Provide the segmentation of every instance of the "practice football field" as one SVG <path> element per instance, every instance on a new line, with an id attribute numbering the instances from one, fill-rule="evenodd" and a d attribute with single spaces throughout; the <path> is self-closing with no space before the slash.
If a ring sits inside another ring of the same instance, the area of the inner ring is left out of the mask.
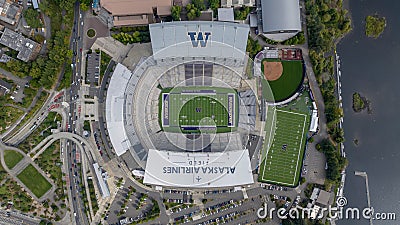
<path id="1" fill-rule="evenodd" d="M 266 129 L 267 134 L 266 137 L 259 174 L 259 181 L 289 186 L 295 186 L 298 182 L 301 169 L 309 120 L 309 115 L 293 112 L 280 110 L 276 110 L 276 114 L 268 114 L 273 116 L 272 120 L 275 120 L 276 129 Z M 275 132 L 272 135 L 271 132 Z"/>

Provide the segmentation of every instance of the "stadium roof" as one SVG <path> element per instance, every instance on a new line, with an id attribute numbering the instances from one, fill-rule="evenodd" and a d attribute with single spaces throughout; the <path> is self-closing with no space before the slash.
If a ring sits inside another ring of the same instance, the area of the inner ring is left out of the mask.
<path id="1" fill-rule="evenodd" d="M 300 11 L 299 4 L 299 0 L 261 0 L 263 29 L 263 33 L 296 33 L 301 31 Z"/>
<path id="2" fill-rule="evenodd" d="M 246 185 L 254 182 L 250 162 L 248 150 L 239 150 L 215 153 L 199 153 L 177 152 L 153 150 L 149 150 L 149 154 L 145 172 L 144 183 L 149 184 L 163 186 L 185 187 L 206 188 L 211 188 Z"/>
<path id="3" fill-rule="evenodd" d="M 150 30 L 151 40 L 154 57 L 156 60 L 164 58 L 189 57 L 205 57 L 228 58 L 233 58 L 243 60 L 245 56 L 247 42 L 249 30 L 249 26 L 245 24 L 238 24 L 226 22 L 191 21 L 185 21 L 183 22 L 177 22 L 150 24 Z M 192 36 L 194 40 L 192 41 Z"/>
<path id="4" fill-rule="evenodd" d="M 119 156 L 123 154 L 128 150 L 131 145 L 126 134 L 124 126 L 123 113 L 124 106 L 125 100 L 125 90 L 132 73 L 130 70 L 121 64 L 118 64 L 115 69 L 113 74 L 111 77 L 107 93 L 106 104 L 106 122 L 109 135 L 111 142 L 116 153 Z"/>

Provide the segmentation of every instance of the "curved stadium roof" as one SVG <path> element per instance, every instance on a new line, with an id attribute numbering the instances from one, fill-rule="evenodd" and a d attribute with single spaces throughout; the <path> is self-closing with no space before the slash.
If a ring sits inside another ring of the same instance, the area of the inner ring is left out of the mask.
<path id="1" fill-rule="evenodd" d="M 300 11 L 299 4 L 299 0 L 261 0 L 262 11 L 263 29 L 263 33 L 275 33 L 288 31 L 292 31 L 296 32 L 301 31 Z"/>

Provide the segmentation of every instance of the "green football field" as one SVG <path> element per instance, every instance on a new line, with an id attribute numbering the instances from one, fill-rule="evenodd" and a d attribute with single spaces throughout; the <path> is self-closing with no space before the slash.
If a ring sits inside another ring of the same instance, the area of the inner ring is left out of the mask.
<path id="1" fill-rule="evenodd" d="M 169 118 L 172 118 L 174 123 L 177 123 L 181 126 L 227 126 L 228 120 L 228 115 L 226 103 L 227 103 L 227 94 L 217 94 L 214 96 L 207 96 L 209 95 L 201 96 L 175 95 L 170 96 L 171 100 L 175 103 L 171 105 L 170 113 L 172 113 Z"/>
<path id="2" fill-rule="evenodd" d="M 235 91 L 231 89 L 223 88 L 199 87 L 189 87 L 185 88 L 175 88 L 168 92 L 161 93 L 161 123 L 165 131 L 175 132 L 182 131 L 195 132 L 202 128 L 216 128 L 218 132 L 226 132 L 231 130 L 231 128 L 236 127 L 237 121 L 237 95 Z"/>
<path id="3" fill-rule="evenodd" d="M 296 92 L 303 80 L 303 68 L 302 61 L 297 60 L 283 61 L 276 59 L 263 59 L 262 61 L 266 60 L 271 62 L 278 61 L 282 63 L 283 68 L 283 72 L 281 76 L 278 80 L 272 81 L 268 81 L 262 78 L 263 92 L 263 96 L 266 100 L 271 101 L 269 94 L 269 89 L 271 89 L 273 96 L 275 102 L 284 100 L 292 96 Z M 262 67 L 262 73 L 264 70 L 263 66 Z"/>
<path id="4" fill-rule="evenodd" d="M 302 163 L 305 146 L 306 135 L 308 130 L 309 120 L 309 115 L 289 111 L 277 110 L 275 114 L 269 113 L 266 115 L 272 116 L 273 126 L 266 126 L 266 137 L 262 157 L 262 161 L 259 172 L 259 181 L 289 186 L 295 186 L 298 182 L 301 170 Z"/>

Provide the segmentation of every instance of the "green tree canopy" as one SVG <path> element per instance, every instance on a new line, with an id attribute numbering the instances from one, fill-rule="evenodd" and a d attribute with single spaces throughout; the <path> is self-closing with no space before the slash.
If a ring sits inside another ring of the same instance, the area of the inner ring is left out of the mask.
<path id="1" fill-rule="evenodd" d="M 42 24 L 40 20 L 40 15 L 38 11 L 31 8 L 28 8 L 28 9 L 24 11 L 24 17 L 28 25 L 32 28 L 41 28 L 42 26 Z"/>

